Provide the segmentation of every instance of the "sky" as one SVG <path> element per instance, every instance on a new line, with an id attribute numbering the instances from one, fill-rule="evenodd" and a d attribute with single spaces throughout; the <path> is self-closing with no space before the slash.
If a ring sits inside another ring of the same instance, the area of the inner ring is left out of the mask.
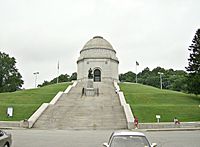
<path id="1" fill-rule="evenodd" d="M 135 62 L 139 61 L 138 72 L 142 71 L 145 67 L 149 67 L 151 70 L 159 66 L 167 69 L 184 70 L 188 63 L 189 52 L 188 48 L 191 43 L 197 29 L 200 28 L 200 0 L 0 0 L 0 51 L 9 54 L 10 57 L 15 57 L 17 62 L 16 66 L 23 78 L 24 82 L 23 88 L 33 88 L 35 85 L 35 77 L 34 72 L 39 72 L 37 79 L 37 84 L 41 84 L 45 80 L 49 81 L 57 76 L 57 65 L 59 60 L 59 74 L 71 74 L 77 70 L 77 66 L 76 62 L 80 54 L 80 51 L 86 42 L 95 36 L 100 35 L 110 42 L 113 47 L 116 51 L 119 59 L 119 73 L 124 73 L 128 71 L 135 71 L 136 67 Z"/>

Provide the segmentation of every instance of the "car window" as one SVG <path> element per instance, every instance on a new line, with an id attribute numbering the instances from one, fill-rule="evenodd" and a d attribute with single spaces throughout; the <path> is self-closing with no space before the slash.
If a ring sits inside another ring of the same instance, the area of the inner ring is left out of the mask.
<path id="1" fill-rule="evenodd" d="M 146 138 L 147 137 L 141 136 L 114 136 L 112 141 L 110 147 L 134 147 L 132 146 L 137 147 L 150 147 L 149 143 Z"/>

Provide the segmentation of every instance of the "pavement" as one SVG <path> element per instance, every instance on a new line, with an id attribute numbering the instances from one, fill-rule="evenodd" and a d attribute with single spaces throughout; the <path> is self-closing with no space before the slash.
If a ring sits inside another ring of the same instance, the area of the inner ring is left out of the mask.
<path id="1" fill-rule="evenodd" d="M 168 131 L 199 131 L 200 129 L 200 127 L 195 127 L 197 128 L 165 128 L 149 129 L 131 129 L 131 131 L 151 132 L 155 132 Z M 30 129 L 18 127 L 0 127 L 0 129 L 5 130 L 40 130 L 38 129 L 32 128 Z M 75 129 L 77 130 L 73 130 L 76 131 L 86 131 L 88 130 Z M 69 130 L 65 130 L 68 131 L 74 131 L 71 129 Z M 51 130 L 56 130 L 54 129 L 48 129 Z M 40 129 L 43 130 L 45 129 Z M 97 130 L 92 130 L 95 131 Z M 60 131 L 59 129 L 58 131 Z"/>
<path id="2" fill-rule="evenodd" d="M 46 146 L 51 147 L 80 147 L 78 146 L 85 147 L 102 147 L 102 143 L 107 142 L 111 134 L 114 130 L 44 130 L 28 129 L 24 129 L 22 130 L 6 130 L 6 132 L 10 132 L 12 134 L 13 142 L 13 143 L 12 147 L 46 147 Z M 138 129 L 137 132 L 141 132 L 145 134 L 150 142 L 153 143 L 153 142 L 157 143 L 158 147 L 186 147 L 190 146 L 195 147 L 199 147 L 200 142 L 199 138 L 200 138 L 200 130 L 194 131 L 146 131 Z"/>
<path id="3" fill-rule="evenodd" d="M 200 122 L 185 122 L 186 125 L 185 126 L 183 122 L 182 125 L 183 126 L 176 126 L 171 124 L 173 123 L 163 123 L 165 124 L 169 124 L 166 126 L 172 125 L 172 127 L 165 127 L 167 128 L 159 127 L 161 128 L 157 127 L 150 127 L 154 125 L 159 125 L 156 123 L 146 123 L 146 128 L 133 129 L 134 130 L 139 130 L 143 131 L 141 130 L 148 131 L 187 131 L 200 130 Z M 17 126 L 15 121 L 13 124 L 14 124 L 13 127 L 11 122 L 7 122 L 1 123 L 3 121 L 0 121 L 0 129 L 13 130 L 22 130 L 26 128 L 23 128 L 18 125 Z M 88 130 L 86 129 L 74 129 L 75 130 Z M 60 130 L 62 129 L 58 129 L 56 130 Z M 70 130 L 74 130 L 72 129 L 70 129 Z M 41 129 L 44 130 L 46 129 Z M 144 122 L 143 124 L 145 124 Z M 50 130 L 52 130 L 51 128 Z M 66 130 L 68 130 L 67 128 Z M 103 130 L 105 130 L 104 128 Z M 188 125 L 189 124 L 191 125 Z"/>

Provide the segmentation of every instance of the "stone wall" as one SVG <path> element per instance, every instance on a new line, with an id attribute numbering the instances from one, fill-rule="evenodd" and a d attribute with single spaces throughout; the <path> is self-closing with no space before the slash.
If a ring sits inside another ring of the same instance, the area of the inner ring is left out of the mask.
<path id="1" fill-rule="evenodd" d="M 110 59 L 85 59 L 79 62 L 78 61 L 77 68 L 77 79 L 79 80 L 83 79 L 87 79 L 88 75 L 88 70 L 91 68 L 93 70 L 97 68 L 100 69 L 101 73 L 101 77 L 102 81 L 108 79 L 118 81 L 118 63 Z"/>

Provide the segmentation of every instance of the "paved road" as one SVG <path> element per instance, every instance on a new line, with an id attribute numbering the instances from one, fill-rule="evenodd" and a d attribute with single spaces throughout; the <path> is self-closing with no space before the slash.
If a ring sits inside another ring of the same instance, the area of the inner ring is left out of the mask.
<path id="1" fill-rule="evenodd" d="M 160 132 L 147 132 L 145 133 L 151 142 L 155 142 L 157 143 L 159 147 L 200 147 L 200 131 L 162 131 Z"/>
<path id="2" fill-rule="evenodd" d="M 96 131 L 95 130 L 91 131 L 85 131 L 65 130 L 7 130 L 7 131 L 12 133 L 13 137 L 13 147 L 102 147 L 102 143 L 107 141 L 109 137 L 112 132 L 112 130 L 108 130 Z M 187 146 L 194 147 L 199 147 L 200 145 L 200 131 L 162 131 L 160 132 L 144 132 L 147 136 L 151 142 L 155 142 L 157 143 L 159 147 L 189 147 Z"/>

